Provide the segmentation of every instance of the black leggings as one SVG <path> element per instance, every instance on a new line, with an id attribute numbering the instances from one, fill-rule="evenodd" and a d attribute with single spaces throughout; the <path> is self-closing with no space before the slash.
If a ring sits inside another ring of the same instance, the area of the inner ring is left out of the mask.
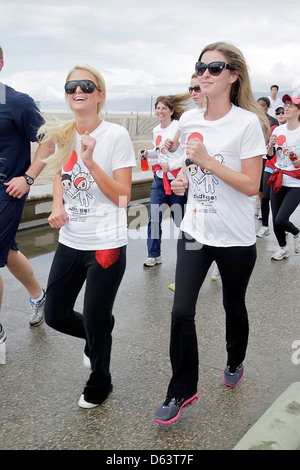
<path id="1" fill-rule="evenodd" d="M 273 220 L 273 224 L 274 232 L 280 247 L 286 246 L 286 236 L 285 232 L 291 233 L 295 236 L 299 234 L 299 229 L 293 223 L 289 221 L 289 217 L 291 216 L 298 206 L 300 201 L 300 187 L 289 187 L 283 186 L 276 194 L 272 189 L 271 194 L 271 204 Z"/>
<path id="2" fill-rule="evenodd" d="M 54 329 L 69 335 L 84 339 L 86 343 L 85 351 L 91 362 L 92 372 L 84 390 L 85 400 L 92 402 L 99 402 L 108 395 L 111 385 L 111 378 L 109 369 L 114 321 L 112 310 L 116 295 L 125 270 L 126 262 L 126 247 L 108 250 L 90 251 L 81 251 L 73 249 L 59 243 L 53 261 L 49 275 L 45 309 L 45 319 L 47 324 Z M 83 310 L 83 314 L 76 312 L 74 306 L 77 298 L 85 281 L 86 281 Z"/>
<path id="3" fill-rule="evenodd" d="M 246 292 L 249 280 L 256 261 L 256 245 L 245 247 L 213 247 L 205 245 L 201 245 L 186 235 L 181 233 L 177 247 L 177 261 L 175 283 L 176 287 L 172 315 L 170 351 L 170 355 L 173 374 L 168 389 L 168 395 L 179 398 L 192 396 L 197 390 L 199 358 L 195 325 L 195 310 L 199 291 L 211 264 L 215 260 L 218 266 L 222 280 L 223 292 L 223 303 L 226 314 L 226 334 L 227 364 L 234 368 L 238 366 L 245 358 L 249 332 L 248 317 L 245 301 Z"/>
<path id="4" fill-rule="evenodd" d="M 264 170 L 263 179 L 263 189 L 261 205 L 262 221 L 262 226 L 267 227 L 269 226 L 270 203 L 271 188 L 268 184 L 268 181 L 272 173 L 265 171 Z"/>

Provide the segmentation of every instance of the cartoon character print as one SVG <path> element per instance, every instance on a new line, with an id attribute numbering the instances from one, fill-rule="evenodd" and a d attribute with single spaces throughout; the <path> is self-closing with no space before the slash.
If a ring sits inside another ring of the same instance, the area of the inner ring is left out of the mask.
<path id="1" fill-rule="evenodd" d="M 88 191 L 94 181 L 90 174 L 81 170 L 80 166 L 78 163 L 73 166 L 72 174 L 73 184 L 77 190 L 72 196 L 73 200 L 78 196 L 80 203 L 81 206 L 89 207 L 89 199 L 93 199 L 93 197 Z"/>
<path id="2" fill-rule="evenodd" d="M 195 192 L 200 192 L 200 185 L 203 184 L 204 186 L 204 192 L 214 194 L 215 192 L 215 186 L 219 184 L 218 178 L 211 172 L 203 167 L 201 167 L 192 162 L 187 158 L 185 162 L 189 173 L 191 177 L 192 184 Z M 198 138 L 203 142 L 203 135 L 197 132 L 193 132 L 188 138 L 187 142 L 193 138 Z M 221 154 L 217 154 L 212 157 L 222 163 L 224 162 L 224 158 Z"/>
<path id="3" fill-rule="evenodd" d="M 63 173 L 61 178 L 62 184 L 64 191 L 70 198 L 74 199 L 78 198 L 80 205 L 85 207 L 89 207 L 90 201 L 88 201 L 93 199 L 93 197 L 88 191 L 94 181 L 90 174 L 82 170 L 77 160 L 77 154 L 75 150 L 74 150 L 69 160 L 63 165 L 63 170 L 69 173 Z M 72 188 L 75 188 L 75 192 L 72 192 Z"/>
<path id="4" fill-rule="evenodd" d="M 71 175 L 64 173 L 61 177 L 62 185 L 65 193 L 72 197 L 71 189 L 72 181 Z"/>
<path id="5" fill-rule="evenodd" d="M 187 158 L 185 162 L 188 172 L 191 176 L 192 184 L 195 191 L 199 191 L 202 183 L 204 184 L 204 189 L 205 193 L 209 193 L 214 194 L 215 192 L 215 186 L 219 184 L 218 178 L 211 172 L 203 167 L 200 167 L 188 159 Z M 224 160 L 222 155 L 216 154 L 213 158 L 223 163 Z M 201 172 L 199 176 L 198 172 L 199 168 Z"/>
<path id="6" fill-rule="evenodd" d="M 287 167 L 291 165 L 290 155 L 294 153 L 297 153 L 296 148 L 295 146 L 288 146 L 285 135 L 280 135 L 277 137 L 276 156 L 276 157 L 278 164 L 282 169 Z"/>
<path id="7" fill-rule="evenodd" d="M 191 181 L 195 192 L 198 190 L 200 190 L 201 179 L 198 175 L 198 165 L 193 162 L 187 158 L 185 161 L 185 163 L 188 173 L 191 177 Z"/>

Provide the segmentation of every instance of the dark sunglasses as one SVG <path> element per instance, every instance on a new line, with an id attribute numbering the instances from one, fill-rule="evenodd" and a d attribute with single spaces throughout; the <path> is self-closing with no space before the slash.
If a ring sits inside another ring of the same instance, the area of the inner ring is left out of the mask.
<path id="1" fill-rule="evenodd" d="M 276 111 L 276 115 L 278 115 L 283 114 L 284 116 L 284 110 L 280 110 L 282 111 Z"/>
<path id="2" fill-rule="evenodd" d="M 201 89 L 199 85 L 194 86 L 196 87 L 189 87 L 188 89 L 190 94 L 192 94 L 193 90 L 194 91 L 197 93 L 201 92 Z"/>
<path id="3" fill-rule="evenodd" d="M 99 91 L 101 91 L 93 81 L 89 80 L 74 80 L 66 82 L 64 89 L 65 87 L 65 92 L 68 94 L 74 94 L 78 86 L 80 87 L 83 93 L 92 94 L 96 88 Z"/>
<path id="4" fill-rule="evenodd" d="M 195 70 L 198 76 L 202 76 L 206 70 L 207 69 L 212 76 L 216 76 L 220 75 L 223 69 L 235 70 L 229 64 L 220 61 L 212 62 L 208 65 L 202 62 L 198 61 L 195 66 Z"/>

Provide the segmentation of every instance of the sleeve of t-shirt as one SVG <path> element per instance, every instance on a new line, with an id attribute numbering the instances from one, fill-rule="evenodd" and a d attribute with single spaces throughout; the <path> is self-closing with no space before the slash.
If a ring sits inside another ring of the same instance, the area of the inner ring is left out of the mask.
<path id="1" fill-rule="evenodd" d="M 38 139 L 37 134 L 39 129 L 44 122 L 44 120 L 40 112 L 33 99 L 26 95 L 24 95 L 19 98 L 18 106 L 16 106 L 15 122 L 20 132 L 27 136 L 28 139 L 32 142 L 36 142 Z"/>
<path id="2" fill-rule="evenodd" d="M 257 116 L 253 114 L 252 118 L 249 122 L 246 127 L 242 138 L 241 147 L 241 159 L 245 159 L 254 157 L 260 155 L 264 155 L 266 152 L 266 147 L 265 140 L 260 122 Z"/>
<path id="3" fill-rule="evenodd" d="M 125 128 L 123 129 L 121 128 L 118 133 L 115 139 L 113 148 L 112 167 L 113 171 L 121 168 L 132 167 L 136 167 L 136 160 L 133 146 L 128 132 Z"/>

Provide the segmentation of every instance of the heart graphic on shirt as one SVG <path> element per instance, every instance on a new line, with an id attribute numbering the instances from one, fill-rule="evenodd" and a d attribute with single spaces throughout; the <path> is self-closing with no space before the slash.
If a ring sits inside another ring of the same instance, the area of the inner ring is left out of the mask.
<path id="1" fill-rule="evenodd" d="M 155 144 L 157 145 L 155 146 L 159 146 L 162 141 L 162 136 L 160 135 L 159 134 L 156 138 Z"/>
<path id="2" fill-rule="evenodd" d="M 74 150 L 71 156 L 67 162 L 63 165 L 63 169 L 65 172 L 69 172 L 72 171 L 73 167 L 77 162 L 78 159 L 76 151 Z"/>
<path id="3" fill-rule="evenodd" d="M 188 143 L 190 139 L 195 139 L 197 138 L 201 140 L 202 143 L 204 139 L 201 133 L 195 132 L 194 132 L 190 134 L 187 140 Z"/>
<path id="4" fill-rule="evenodd" d="M 282 146 L 286 140 L 286 136 L 284 135 L 279 135 L 277 139 L 277 145 Z"/>
<path id="5" fill-rule="evenodd" d="M 95 252 L 95 256 L 98 263 L 105 269 L 109 267 L 115 263 L 118 259 L 120 255 L 120 250 L 121 249 L 117 248 L 116 249 L 98 250 Z"/>

